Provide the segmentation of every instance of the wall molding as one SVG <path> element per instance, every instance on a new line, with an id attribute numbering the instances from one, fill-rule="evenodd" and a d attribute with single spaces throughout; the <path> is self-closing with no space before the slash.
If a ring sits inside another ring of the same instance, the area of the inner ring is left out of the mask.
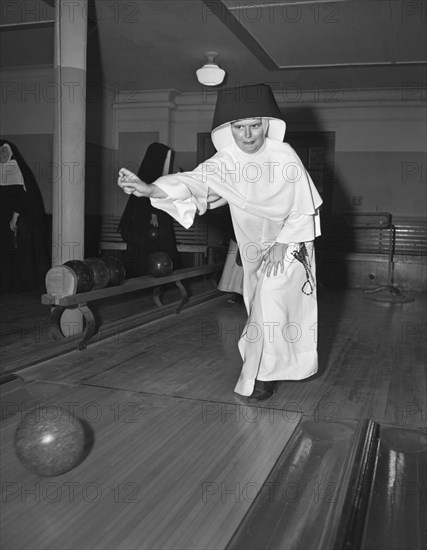
<path id="1" fill-rule="evenodd" d="M 362 90 L 356 89 L 346 89 L 332 86 L 328 88 L 308 90 L 302 90 L 297 87 L 278 89 L 272 89 L 279 106 L 293 107 L 299 107 L 301 104 L 331 108 L 339 107 L 343 105 L 358 107 L 362 104 L 369 104 L 373 106 L 383 106 L 399 104 L 403 107 L 412 106 L 427 107 L 427 91 L 420 85 L 416 83 L 403 83 L 402 87 L 396 88 Z M 208 109 L 215 105 L 217 93 L 213 91 L 189 92 L 181 92 L 175 89 L 168 90 L 143 90 L 119 93 L 116 98 L 116 105 L 125 105 L 143 103 L 154 103 L 172 102 L 177 109 L 185 110 L 189 108 L 200 107 Z"/>

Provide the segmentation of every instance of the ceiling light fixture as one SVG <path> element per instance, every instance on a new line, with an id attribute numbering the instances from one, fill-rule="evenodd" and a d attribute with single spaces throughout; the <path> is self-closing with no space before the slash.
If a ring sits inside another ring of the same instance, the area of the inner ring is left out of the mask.
<path id="1" fill-rule="evenodd" d="M 226 72 L 222 69 L 214 62 L 215 58 L 218 54 L 217 52 L 204 52 L 207 57 L 207 63 L 202 67 L 196 71 L 197 78 L 200 83 L 207 86 L 216 86 L 222 83 L 225 77 Z"/>

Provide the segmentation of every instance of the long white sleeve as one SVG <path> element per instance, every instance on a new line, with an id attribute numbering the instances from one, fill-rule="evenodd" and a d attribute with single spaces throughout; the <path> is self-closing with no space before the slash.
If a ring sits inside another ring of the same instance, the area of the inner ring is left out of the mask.
<path id="1" fill-rule="evenodd" d="M 207 208 L 215 208 L 226 204 L 226 201 L 213 192 L 203 180 L 201 169 L 197 169 L 192 172 L 187 172 L 164 176 L 156 180 L 155 184 L 167 194 L 167 198 L 161 198 L 151 199 L 152 206 L 166 212 L 170 215 L 184 227 L 189 228 L 193 223 L 196 214 L 202 215 L 206 212 Z"/>

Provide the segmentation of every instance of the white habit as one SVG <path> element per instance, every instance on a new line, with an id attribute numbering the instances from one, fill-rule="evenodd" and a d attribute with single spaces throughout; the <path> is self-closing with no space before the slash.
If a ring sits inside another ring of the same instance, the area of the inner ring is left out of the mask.
<path id="1" fill-rule="evenodd" d="M 153 206 L 167 212 L 186 228 L 191 226 L 196 214 L 203 214 L 207 208 L 215 208 L 228 203 L 241 255 L 244 272 L 244 300 L 249 319 L 238 343 L 244 366 L 234 391 L 245 396 L 251 395 L 255 380 L 298 380 L 313 375 L 317 370 L 317 306 L 315 282 L 315 262 L 313 241 L 320 233 L 318 209 L 322 201 L 310 177 L 293 149 L 286 143 L 267 138 L 261 148 L 255 154 L 246 154 L 234 143 L 230 143 L 193 171 L 164 176 L 154 183 L 169 196 L 163 199 L 151 199 Z M 263 253 L 276 242 L 288 243 L 284 272 L 268 277 L 260 271 Z M 305 294 L 302 289 L 307 279 L 305 267 L 291 255 L 301 242 L 306 243 L 313 287 L 312 294 Z"/>

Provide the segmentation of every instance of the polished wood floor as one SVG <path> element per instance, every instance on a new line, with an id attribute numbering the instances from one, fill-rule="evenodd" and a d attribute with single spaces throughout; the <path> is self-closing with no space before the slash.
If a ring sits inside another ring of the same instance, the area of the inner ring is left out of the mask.
<path id="1" fill-rule="evenodd" d="M 302 420 L 324 427 L 341 424 L 352 426 L 361 419 L 369 418 L 383 424 L 421 430 L 427 430 L 426 294 L 418 294 L 408 303 L 376 302 L 362 291 L 323 290 L 319 298 L 319 372 L 312 379 L 296 382 L 283 382 L 273 399 L 252 407 L 232 392 L 241 367 L 236 345 L 246 315 L 242 307 L 229 304 L 223 295 L 207 303 L 92 344 L 84 351 L 74 351 L 19 369 L 20 380 L 2 396 L 7 412 L 1 426 L 2 452 L 2 547 L 6 550 L 29 548 L 95 549 L 184 549 L 225 548 L 254 500 L 248 496 L 261 487 Z M 94 437 L 93 446 L 85 461 L 68 473 L 55 478 L 39 478 L 20 465 L 13 451 L 13 434 L 23 413 L 45 407 L 47 403 L 71 409 L 87 423 Z M 32 342 L 33 354 L 41 343 Z M 11 351 L 12 341 L 5 346 Z"/>
<path id="2" fill-rule="evenodd" d="M 73 338 L 56 340 L 49 329 L 49 306 L 41 304 L 41 294 L 46 291 L 43 289 L 39 292 L 35 291 L 16 294 L 9 293 L 0 295 L 0 376 L 16 372 L 30 365 L 39 363 L 51 357 L 56 357 L 76 348 L 81 337 L 77 335 Z M 159 309 L 153 299 L 153 289 L 147 289 L 90 303 L 90 307 L 95 317 L 99 329 L 97 335 L 92 338 L 92 343 L 118 334 L 133 327 L 138 327 L 147 322 L 169 315 L 180 302 L 180 293 L 173 283 L 161 287 L 161 298 L 166 307 Z M 192 299 L 187 307 L 220 292 L 215 290 L 214 280 L 209 275 L 186 281 L 186 289 Z"/>
<path id="3" fill-rule="evenodd" d="M 427 391 L 426 358 L 427 340 L 426 335 L 427 303 L 426 294 L 416 294 L 413 301 L 406 303 L 377 302 L 360 290 L 324 290 L 319 299 L 319 372 L 308 380 L 283 382 L 272 400 L 268 401 L 268 408 L 288 408 L 321 420 L 339 420 L 365 418 L 402 426 L 427 427 L 426 395 Z M 75 350 L 55 358 L 18 371 L 26 381 L 42 380 L 57 383 L 84 384 L 166 396 L 237 403 L 233 390 L 241 365 L 237 342 L 246 318 L 243 306 L 230 305 L 221 294 L 213 301 L 134 329 L 93 344 L 84 352 Z M 27 341 L 35 355 L 38 347 L 45 349 L 50 342 Z M 22 341 L 18 340 L 13 346 L 22 350 Z"/>

